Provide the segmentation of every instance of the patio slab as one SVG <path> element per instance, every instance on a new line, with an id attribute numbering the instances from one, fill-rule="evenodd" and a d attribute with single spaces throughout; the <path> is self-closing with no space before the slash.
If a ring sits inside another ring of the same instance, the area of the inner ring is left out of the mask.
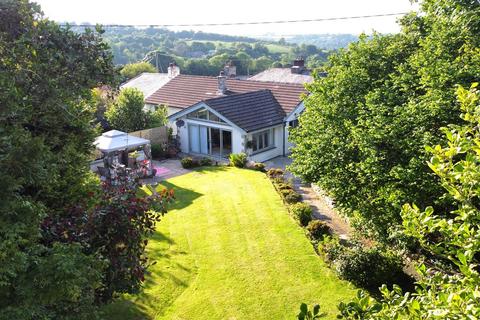
<path id="1" fill-rule="evenodd" d="M 191 172 L 191 170 L 185 169 L 182 167 L 179 159 L 167 159 L 163 160 L 152 160 L 152 168 L 155 168 L 157 171 L 156 176 L 152 178 L 141 180 L 145 183 L 150 184 L 155 183 Z"/>

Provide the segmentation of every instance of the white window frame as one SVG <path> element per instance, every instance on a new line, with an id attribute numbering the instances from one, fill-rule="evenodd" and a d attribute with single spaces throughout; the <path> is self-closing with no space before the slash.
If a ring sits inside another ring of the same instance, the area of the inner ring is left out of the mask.
<path id="1" fill-rule="evenodd" d="M 274 148 L 275 147 L 274 138 L 274 128 L 270 128 L 270 129 L 263 130 L 252 134 L 252 141 L 253 145 L 252 149 L 254 154 L 257 153 L 270 149 Z M 268 133 L 268 140 L 265 139 L 265 133 Z M 262 146 L 261 148 L 259 147 Z"/>

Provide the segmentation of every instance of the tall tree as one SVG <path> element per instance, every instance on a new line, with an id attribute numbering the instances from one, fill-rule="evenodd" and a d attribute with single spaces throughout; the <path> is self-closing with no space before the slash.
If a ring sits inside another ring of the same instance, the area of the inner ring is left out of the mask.
<path id="1" fill-rule="evenodd" d="M 364 36 L 355 44 L 331 57 L 327 77 L 317 79 L 309 88 L 311 94 L 306 100 L 306 111 L 300 118 L 300 126 L 292 133 L 292 140 L 296 145 L 292 153 L 293 161 L 292 170 L 309 181 L 316 182 L 334 197 L 339 208 L 349 216 L 359 229 L 385 240 L 390 234 L 390 228 L 400 225 L 400 208 L 406 201 L 415 201 L 420 207 L 430 203 L 438 209 L 449 208 L 452 204 L 450 197 L 440 197 L 443 193 L 437 182 L 437 178 L 429 171 L 426 163 L 428 156 L 423 146 L 437 143 L 443 139 L 440 128 L 450 123 L 459 123 L 459 109 L 455 103 L 454 84 L 468 85 L 480 77 L 480 5 L 477 1 L 449 0 L 424 0 L 421 5 L 421 14 L 412 13 L 401 20 L 402 32 L 396 35 L 375 35 L 370 39 Z"/>
<path id="2" fill-rule="evenodd" d="M 89 30 L 82 34 L 77 34 L 44 18 L 38 6 L 25 0 L 8 0 L 0 2 L 0 178 L 0 294 L 0 317 L 8 319 L 36 319 L 76 317 L 89 310 L 94 299 L 94 292 L 101 280 L 102 263 L 92 256 L 85 255 L 80 245 L 74 243 L 66 244 L 57 242 L 47 246 L 41 236 L 41 223 L 47 217 L 63 216 L 67 208 L 83 198 L 88 198 L 88 160 L 95 134 L 90 122 L 93 118 L 90 110 L 89 101 L 92 88 L 114 80 L 112 57 L 107 45 L 102 42 L 98 31 Z"/>
<path id="3" fill-rule="evenodd" d="M 450 126 L 444 130 L 448 145 L 444 147 L 438 145 L 427 150 L 433 155 L 428 165 L 439 178 L 441 184 L 452 198 L 459 204 L 450 212 L 437 214 L 431 206 L 422 211 L 416 205 L 404 205 L 402 212 L 403 226 L 407 234 L 418 239 L 423 249 L 443 259 L 443 263 L 429 269 L 424 264 L 418 267 L 420 279 L 414 294 L 405 294 L 397 287 L 390 291 L 384 286 L 381 290 L 383 298 L 378 302 L 362 293 L 353 301 L 340 304 L 340 317 L 350 319 L 480 319 L 480 301 L 479 290 L 480 276 L 478 268 L 480 253 L 480 210 L 479 206 L 480 164 L 479 150 L 480 142 L 480 97 L 475 84 L 471 91 L 459 88 L 458 95 L 462 111 L 462 118 L 466 124 Z"/>

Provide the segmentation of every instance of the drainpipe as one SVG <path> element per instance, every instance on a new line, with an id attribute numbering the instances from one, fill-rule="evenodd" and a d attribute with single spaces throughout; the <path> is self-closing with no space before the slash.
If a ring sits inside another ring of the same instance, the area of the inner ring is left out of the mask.
<path id="1" fill-rule="evenodd" d="M 286 131 L 285 126 L 286 128 L 286 122 L 283 126 L 283 139 L 282 137 L 283 145 L 283 157 L 285 157 L 285 145 L 286 147 L 285 139 Z"/>

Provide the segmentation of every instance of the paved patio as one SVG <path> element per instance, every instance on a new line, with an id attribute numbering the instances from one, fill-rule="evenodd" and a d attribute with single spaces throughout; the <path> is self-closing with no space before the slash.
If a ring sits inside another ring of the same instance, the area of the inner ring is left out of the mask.
<path id="1" fill-rule="evenodd" d="M 149 184 L 155 183 L 191 172 L 191 170 L 185 169 L 182 167 L 179 159 L 166 159 L 164 160 L 152 160 L 152 168 L 156 169 L 157 171 L 156 175 L 152 178 L 146 179 L 142 179 L 143 182 Z"/>
<path id="2" fill-rule="evenodd" d="M 295 176 L 287 170 L 285 172 L 285 177 L 292 180 L 295 190 L 302 195 L 303 200 L 312 207 L 314 218 L 325 221 L 340 238 L 347 239 L 349 238 L 352 231 L 349 225 L 337 212 L 333 206 L 332 199 L 323 194 L 320 189 L 302 181 L 301 179 Z M 265 162 L 266 167 L 267 169 L 274 168 L 280 168 L 285 170 L 287 166 L 291 164 L 292 160 L 287 157 L 277 157 Z"/>

